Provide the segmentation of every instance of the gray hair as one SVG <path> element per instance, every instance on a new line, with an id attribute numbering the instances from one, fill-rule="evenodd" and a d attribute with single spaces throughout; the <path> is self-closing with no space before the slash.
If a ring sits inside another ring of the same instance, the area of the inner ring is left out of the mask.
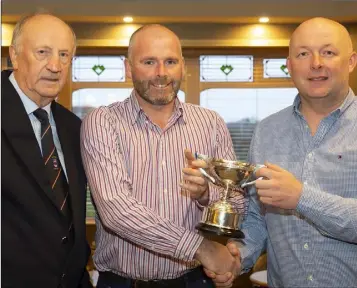
<path id="1" fill-rule="evenodd" d="M 76 36 L 74 31 L 71 26 L 66 23 L 62 20 L 56 16 L 44 10 L 41 10 L 36 12 L 25 15 L 17 22 L 13 31 L 12 37 L 11 46 L 13 46 L 16 52 L 19 53 L 19 40 L 22 34 L 24 26 L 25 26 L 28 21 L 37 16 L 43 15 L 47 15 L 55 17 L 59 19 L 68 26 L 71 31 L 73 35 L 74 43 L 74 52 L 76 49 Z"/>

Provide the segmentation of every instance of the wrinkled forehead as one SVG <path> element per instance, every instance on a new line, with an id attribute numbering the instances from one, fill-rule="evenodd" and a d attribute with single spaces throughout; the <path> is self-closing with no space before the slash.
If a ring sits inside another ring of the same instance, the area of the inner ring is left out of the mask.
<path id="1" fill-rule="evenodd" d="M 56 48 L 62 50 L 75 50 L 75 41 L 74 36 L 71 30 L 65 23 L 58 21 L 53 21 L 53 19 L 49 19 L 45 18 L 40 21 L 42 19 L 37 19 L 29 20 L 29 22 L 24 25 L 20 38 L 20 45 L 22 41 L 22 43 L 26 45 L 37 46 L 44 46 L 52 48 Z"/>

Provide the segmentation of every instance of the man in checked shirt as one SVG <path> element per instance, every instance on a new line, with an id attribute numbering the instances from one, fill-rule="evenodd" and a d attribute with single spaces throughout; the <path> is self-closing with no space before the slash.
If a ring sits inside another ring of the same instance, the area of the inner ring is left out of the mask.
<path id="1" fill-rule="evenodd" d="M 260 169 L 257 173 L 257 177 L 263 176 L 267 180 L 258 180 L 250 192 L 251 197 L 248 216 L 241 226 L 246 236 L 238 251 L 232 251 L 234 255 L 242 257 L 242 272 L 248 272 L 262 251 L 267 247 L 268 263 L 268 287 L 357 287 L 357 99 L 349 86 L 349 75 L 355 67 L 357 60 L 348 31 L 339 23 L 323 18 L 313 18 L 301 24 L 293 33 L 290 43 L 287 65 L 293 80 L 299 91 L 293 105 L 267 118 L 259 123 L 251 144 L 250 161 L 254 163 L 262 163 L 266 161 L 267 168 Z"/>
<path id="2" fill-rule="evenodd" d="M 232 279 L 239 273 L 239 259 L 231 255 L 226 246 L 204 239 L 194 230 L 202 215 L 202 205 L 206 205 L 210 201 L 218 198 L 218 192 L 213 187 L 208 190 L 206 182 L 190 184 L 200 193 L 187 194 L 181 187 L 182 170 L 186 165 L 185 148 L 219 158 L 236 159 L 228 130 L 222 118 L 216 113 L 198 106 L 180 102 L 177 97 L 181 82 L 184 76 L 184 62 L 179 39 L 171 30 L 159 25 L 148 25 L 141 28 L 131 36 L 126 63 L 126 73 L 133 81 L 134 89 L 130 97 L 124 101 L 94 110 L 83 121 L 81 132 L 81 147 L 84 166 L 97 211 L 96 223 L 97 227 L 94 263 L 99 272 L 98 288 L 110 287 L 152 287 L 189 288 L 214 287 L 212 280 L 206 276 L 199 262 L 208 269 Z M 234 199 L 237 205 L 243 209 L 244 199 L 240 194 Z M 219 283 L 223 287 L 230 287 L 233 281 L 229 280 L 225 283 Z M 186 157 L 193 156 L 186 150 Z"/>

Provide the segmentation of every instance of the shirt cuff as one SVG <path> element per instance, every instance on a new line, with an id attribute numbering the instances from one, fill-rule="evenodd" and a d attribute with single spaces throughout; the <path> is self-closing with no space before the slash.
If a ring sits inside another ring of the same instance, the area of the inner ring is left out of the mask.
<path id="1" fill-rule="evenodd" d="M 249 265 L 247 264 L 249 251 L 248 250 L 243 243 L 239 241 L 235 241 L 236 244 L 239 250 L 240 254 L 241 267 L 241 271 L 240 274 L 243 274 L 249 272 L 251 269 L 251 265 Z"/>
<path id="2" fill-rule="evenodd" d="M 319 207 L 320 207 L 321 199 L 322 195 L 319 193 L 309 185 L 304 183 L 303 185 L 303 189 L 298 203 L 295 210 L 300 214 L 304 216 L 314 216 L 314 215 L 318 209 L 315 209 Z"/>
<path id="3" fill-rule="evenodd" d="M 210 205 L 214 202 L 220 199 L 220 193 L 219 188 L 210 182 L 208 182 L 209 200 L 207 205 L 204 205 L 200 204 L 198 200 L 195 200 L 196 203 L 199 208 L 202 209 Z"/>
<path id="4" fill-rule="evenodd" d="M 186 230 L 188 231 L 185 231 L 178 245 L 174 254 L 174 257 L 186 261 L 192 261 L 194 258 L 195 254 L 202 242 L 204 238 L 200 235 L 197 233 L 190 231 Z"/>

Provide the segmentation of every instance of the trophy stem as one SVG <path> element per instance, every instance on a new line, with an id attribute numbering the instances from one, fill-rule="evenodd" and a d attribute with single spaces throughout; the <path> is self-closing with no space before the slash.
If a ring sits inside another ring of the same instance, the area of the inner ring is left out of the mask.
<path id="1" fill-rule="evenodd" d="M 223 182 L 225 185 L 225 186 L 222 199 L 220 200 L 225 201 L 229 198 L 229 191 L 232 184 L 232 181 L 228 180 L 223 180 Z"/>

